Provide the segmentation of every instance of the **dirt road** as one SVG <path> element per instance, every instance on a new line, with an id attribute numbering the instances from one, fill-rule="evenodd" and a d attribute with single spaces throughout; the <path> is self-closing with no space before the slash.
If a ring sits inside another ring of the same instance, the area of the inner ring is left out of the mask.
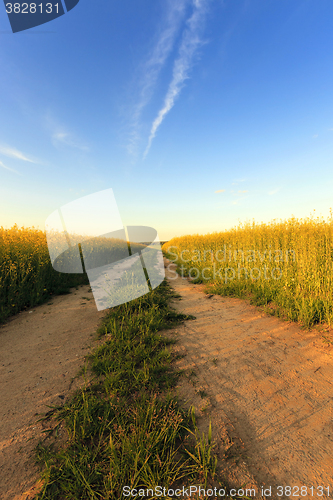
<path id="1" fill-rule="evenodd" d="M 202 408 L 201 415 L 207 415 L 203 428 L 208 426 L 208 416 L 211 414 L 214 434 L 223 449 L 222 443 L 226 425 L 229 433 L 238 442 L 239 454 L 238 459 L 244 471 L 243 481 L 249 484 L 272 486 L 272 498 L 281 498 L 279 486 L 294 486 L 291 492 L 291 498 L 327 498 L 327 486 L 331 498 L 333 494 L 333 357 L 333 348 L 324 344 L 321 336 L 317 330 L 307 331 L 297 325 L 268 315 L 258 308 L 240 299 L 203 294 L 204 285 L 195 285 L 180 277 L 174 280 L 174 265 L 168 262 L 166 272 L 172 287 L 182 296 L 182 300 L 172 303 L 178 311 L 196 316 L 196 320 L 187 322 L 177 329 L 179 338 L 176 349 L 187 355 L 177 363 L 180 368 L 193 370 L 192 376 L 179 386 L 180 393 L 186 400 L 195 400 L 197 410 Z M 297 487 L 306 486 L 308 490 L 303 489 L 303 497 Z"/>
<path id="2" fill-rule="evenodd" d="M 59 405 L 66 400 L 70 390 L 76 387 L 77 381 L 73 380 L 83 362 L 101 319 L 105 315 L 105 311 L 98 312 L 89 286 L 83 286 L 69 294 L 55 297 L 48 303 L 20 313 L 4 325 L 0 326 L 0 494 L 1 500 L 27 500 L 33 496 L 38 475 L 31 454 L 41 437 L 45 437 L 43 423 L 36 423 L 39 414 L 45 414 L 53 406 Z"/>

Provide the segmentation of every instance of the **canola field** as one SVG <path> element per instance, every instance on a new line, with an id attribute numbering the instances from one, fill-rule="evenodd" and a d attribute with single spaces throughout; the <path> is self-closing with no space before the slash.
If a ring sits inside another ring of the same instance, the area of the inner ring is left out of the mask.
<path id="1" fill-rule="evenodd" d="M 9 317 L 23 310 L 45 302 L 57 294 L 68 293 L 70 288 L 83 284 L 90 284 L 85 270 L 112 264 L 126 258 L 131 254 L 144 251 L 147 246 L 139 243 L 129 243 L 121 239 L 101 237 L 89 239 L 80 235 L 68 235 L 67 240 L 62 233 L 53 232 L 48 234 L 48 240 L 45 232 L 33 227 L 27 228 L 15 225 L 10 229 L 0 228 L 0 323 L 4 321 Z M 130 283 L 130 288 L 133 289 L 133 278 L 131 272 L 129 276 L 125 273 L 122 286 L 127 279 Z M 47 243 L 51 244 L 55 259 L 52 266 Z"/>
<path id="2" fill-rule="evenodd" d="M 70 288 L 82 284 L 88 284 L 86 273 L 78 274 L 65 274 L 58 272 L 53 269 L 49 255 L 45 233 L 39 229 L 19 227 L 15 225 L 9 229 L 0 228 L 0 322 L 24 309 L 29 308 L 44 302 L 56 294 L 67 293 Z"/>
<path id="3" fill-rule="evenodd" d="M 258 305 L 270 304 L 272 313 L 280 315 L 294 321 L 299 321 L 306 326 L 311 326 L 316 323 L 325 323 L 330 325 L 333 321 L 333 216 L 331 211 L 327 219 L 312 216 L 306 219 L 297 219 L 293 217 L 284 221 L 275 220 L 270 223 L 246 223 L 227 231 L 202 235 L 197 234 L 174 238 L 162 246 L 162 250 L 171 261 L 177 264 L 178 273 L 182 276 L 191 276 L 196 283 L 207 283 L 207 292 L 242 297 L 249 297 Z"/>

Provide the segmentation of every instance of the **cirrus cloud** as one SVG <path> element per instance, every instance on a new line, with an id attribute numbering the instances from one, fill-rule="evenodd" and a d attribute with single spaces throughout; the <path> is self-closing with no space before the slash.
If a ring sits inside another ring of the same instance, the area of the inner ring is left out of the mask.
<path id="1" fill-rule="evenodd" d="M 36 163 L 35 161 L 25 155 L 25 154 L 18 150 L 14 148 L 7 146 L 0 146 L 0 154 L 2 154 L 7 157 L 32 163 Z"/>
<path id="2" fill-rule="evenodd" d="M 204 43 L 201 37 L 204 25 L 204 17 L 207 10 L 208 0 L 193 0 L 193 12 L 187 23 L 187 28 L 184 30 L 182 40 L 180 45 L 178 58 L 175 60 L 173 68 L 173 76 L 165 97 L 163 105 L 152 124 L 147 146 L 143 158 L 146 157 L 150 149 L 152 142 L 156 135 L 158 129 L 162 123 L 165 117 L 173 107 L 184 85 L 185 80 L 189 79 L 189 75 L 194 63 L 194 58 L 200 48 Z"/>

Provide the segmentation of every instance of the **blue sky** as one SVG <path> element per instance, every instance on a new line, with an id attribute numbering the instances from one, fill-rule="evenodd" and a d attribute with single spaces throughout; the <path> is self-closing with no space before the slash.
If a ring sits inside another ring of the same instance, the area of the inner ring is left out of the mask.
<path id="1" fill-rule="evenodd" d="M 44 222 L 51 212 L 74 199 L 112 187 L 124 225 L 152 225 L 162 240 L 184 234 L 205 233 L 227 229 L 247 220 L 268 221 L 292 216 L 307 217 L 313 212 L 327 216 L 333 201 L 333 4 L 330 0 L 80 0 L 79 4 L 65 15 L 39 27 L 13 34 L 4 7 L 0 7 L 0 226 L 10 227 L 14 224 L 44 228 Z"/>

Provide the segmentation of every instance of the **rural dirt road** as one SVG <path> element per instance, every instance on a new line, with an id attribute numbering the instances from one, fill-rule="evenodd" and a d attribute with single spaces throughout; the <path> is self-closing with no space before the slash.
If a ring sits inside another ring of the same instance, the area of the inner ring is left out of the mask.
<path id="1" fill-rule="evenodd" d="M 226 443 L 230 445 L 235 459 L 238 463 L 238 471 L 231 466 L 229 478 L 235 486 L 245 484 L 249 487 L 254 485 L 260 493 L 261 486 L 272 487 L 272 493 L 266 498 L 332 498 L 333 491 L 333 348 L 323 343 L 322 336 L 317 330 L 308 331 L 293 323 L 269 316 L 259 308 L 239 299 L 203 294 L 204 285 L 196 285 L 180 277 L 175 280 L 174 264 L 167 261 L 166 273 L 174 290 L 182 296 L 182 301 L 173 300 L 173 306 L 180 312 L 193 315 L 197 318 L 177 328 L 178 340 L 175 350 L 187 356 L 177 362 L 178 368 L 187 369 L 190 376 L 179 385 L 179 395 L 189 403 L 194 402 L 201 419 L 201 428 L 207 432 L 210 417 L 212 421 L 213 433 L 222 455 Z M 282 492 L 289 493 L 279 487 L 292 486 L 291 495 L 281 496 Z M 306 486 L 301 496 L 301 486 Z"/>
<path id="2" fill-rule="evenodd" d="M 101 318 L 105 315 L 105 311 L 98 312 L 89 286 L 83 286 L 67 295 L 56 296 L 47 303 L 18 314 L 5 324 L 0 326 L 0 500 L 28 500 L 34 496 L 36 482 L 39 476 L 33 461 L 31 454 L 40 439 L 45 437 L 43 423 L 36 423 L 37 419 L 51 409 L 47 406 L 58 406 L 66 400 L 70 390 L 74 389 L 78 384 L 77 380 L 73 380 L 83 363 L 84 357 L 88 352 Z"/>
<path id="3" fill-rule="evenodd" d="M 200 429 L 207 432 L 210 417 L 224 474 L 233 486 L 255 487 L 259 498 L 261 486 L 272 487 L 272 493 L 264 498 L 331 498 L 333 494 L 333 422 L 332 418 L 333 384 L 333 349 L 323 343 L 321 335 L 317 330 L 305 331 L 298 326 L 267 315 L 260 309 L 238 299 L 206 295 L 203 291 L 204 285 L 195 285 L 179 277 L 174 280 L 174 265 L 167 262 L 166 272 L 172 287 L 182 296 L 182 300 L 173 300 L 172 304 L 178 311 L 196 316 L 196 320 L 188 321 L 174 330 L 178 340 L 173 348 L 187 356 L 177 361 L 177 367 L 187 369 L 187 376 L 182 377 L 177 389 L 185 407 L 194 404 Z M 42 435 L 43 425 L 35 420 L 49 409 L 47 405 L 57 405 L 65 400 L 78 382 L 73 380 L 93 340 L 93 335 L 106 311 L 97 312 L 89 287 L 81 287 L 69 295 L 54 297 L 51 305 L 46 304 L 21 313 L 0 328 L 0 499 L 5 500 L 26 500 L 33 498 L 38 474 L 29 456 Z M 307 486 L 307 494 L 302 496 L 294 489 L 291 496 L 279 495 L 278 486 Z M 330 497 L 325 493 L 330 486 Z M 321 496 L 320 486 L 325 488 Z"/>

